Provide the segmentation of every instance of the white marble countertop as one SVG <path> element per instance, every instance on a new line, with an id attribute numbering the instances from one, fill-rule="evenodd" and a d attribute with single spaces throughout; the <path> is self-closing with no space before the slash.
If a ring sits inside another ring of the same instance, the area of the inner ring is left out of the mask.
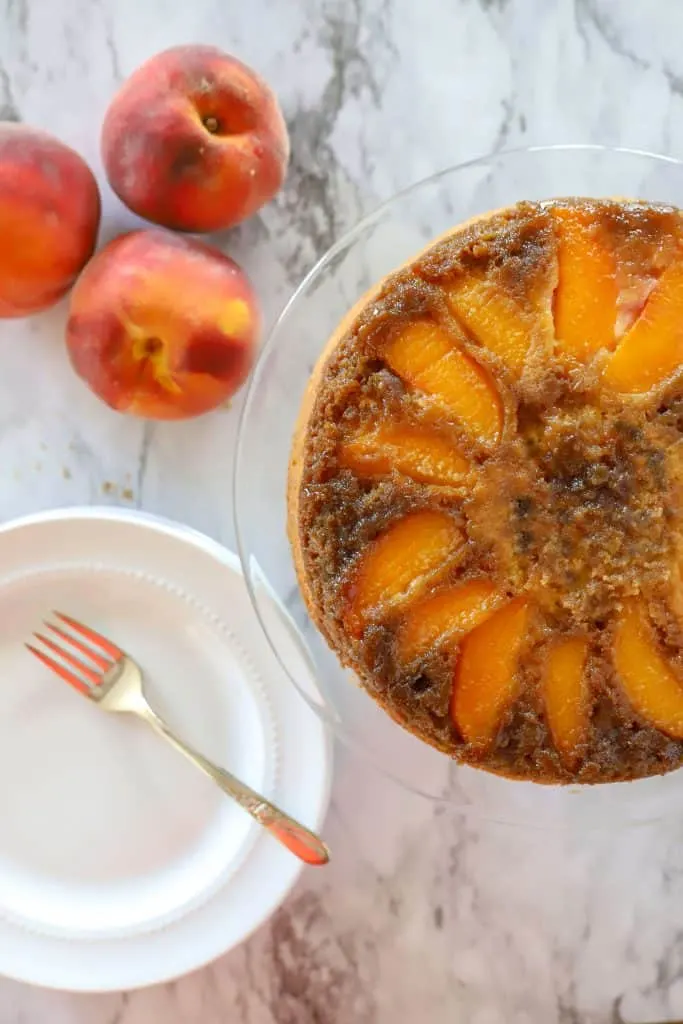
<path id="1" fill-rule="evenodd" d="M 302 275 L 337 236 L 378 199 L 438 168 L 503 146 L 572 141 L 603 142 L 683 154 L 683 7 L 668 0 L 324 0 L 193 0 L 0 0 L 0 116 L 49 128 L 83 153 L 99 173 L 98 138 L 101 116 L 116 85 L 149 55 L 169 45 L 188 41 L 216 43 L 256 66 L 280 93 L 292 136 L 293 161 L 286 189 L 272 206 L 224 242 L 251 275 L 271 321 Z M 341 751 L 327 829 L 336 857 L 328 871 L 307 873 L 280 913 L 249 942 L 211 967 L 177 983 L 138 993 L 88 997 L 39 991 L 0 979 L 1 1024 L 150 1024 L 609 1024 L 617 1020 L 615 1000 L 625 992 L 624 1015 L 638 1021 L 683 1016 L 683 822 L 674 821 L 611 835 L 530 832 L 468 821 L 406 794 Z M 2 322 L 0 453 L 5 483 L 0 496 L 2 517 L 63 504 L 120 502 L 180 519 L 232 545 L 230 468 L 240 401 L 213 416 L 183 425 L 146 425 L 113 414 L 88 394 L 67 368 L 62 340 L 64 309 L 24 322 Z M 134 222 L 105 187 L 105 239 Z M 192 485 L 182 470 L 192 462 Z"/>

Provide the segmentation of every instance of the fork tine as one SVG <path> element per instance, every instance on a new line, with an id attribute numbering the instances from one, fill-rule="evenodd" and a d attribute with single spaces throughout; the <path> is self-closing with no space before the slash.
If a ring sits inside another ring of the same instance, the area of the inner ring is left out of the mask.
<path id="1" fill-rule="evenodd" d="M 90 696 L 90 688 L 83 682 L 76 675 L 32 645 L 26 642 L 25 647 L 46 666 L 58 675 L 73 687 L 86 696 Z"/>
<path id="2" fill-rule="evenodd" d="M 45 627 L 81 652 L 102 669 L 106 670 L 112 667 L 113 663 L 111 659 L 105 657 L 88 645 L 84 643 L 72 634 L 65 631 L 47 621 L 44 622 Z"/>
<path id="3" fill-rule="evenodd" d="M 58 611 L 52 612 L 63 622 L 79 633 L 92 643 L 100 647 L 115 660 L 119 660 L 123 654 L 121 650 L 100 634 L 67 615 Z"/>
<path id="4" fill-rule="evenodd" d="M 32 634 L 45 646 L 57 654 L 85 676 L 92 684 L 96 686 L 100 684 L 102 680 L 102 675 L 94 670 L 79 658 L 50 639 L 38 633 Z"/>

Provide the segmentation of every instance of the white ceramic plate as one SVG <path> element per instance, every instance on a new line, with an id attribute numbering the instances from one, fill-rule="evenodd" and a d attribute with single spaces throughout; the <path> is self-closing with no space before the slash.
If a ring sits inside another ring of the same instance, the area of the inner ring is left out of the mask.
<path id="1" fill-rule="evenodd" d="M 86 991 L 121 989 L 160 982 L 192 970 L 228 950 L 257 927 L 286 896 L 301 865 L 212 784 L 139 721 L 103 713 L 44 668 L 21 645 L 54 608 L 80 618 L 133 654 L 144 667 L 149 700 L 186 739 L 315 829 L 321 826 L 329 794 L 330 750 L 323 726 L 290 685 L 262 638 L 234 555 L 194 531 L 150 517 L 116 510 L 72 509 L 19 520 L 0 527 L 0 973 L 40 985 Z"/>

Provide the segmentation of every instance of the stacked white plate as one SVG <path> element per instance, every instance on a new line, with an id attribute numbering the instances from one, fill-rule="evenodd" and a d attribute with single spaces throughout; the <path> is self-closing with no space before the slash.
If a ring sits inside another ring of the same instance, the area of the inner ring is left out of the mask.
<path id="1" fill-rule="evenodd" d="M 312 828 L 321 828 L 329 796 L 330 748 L 321 723 L 294 690 L 266 644 L 249 602 L 236 557 L 202 535 L 164 521 L 116 510 L 74 509 L 17 520 L 0 528 L 0 973 L 37 984 L 85 991 L 129 988 L 168 980 L 214 959 L 252 932 L 278 906 L 297 878 L 301 865 L 208 780 L 137 720 L 103 713 L 43 667 L 22 646 L 54 608 L 80 619 L 131 653 L 144 668 L 149 701 L 184 738 Z M 273 603 L 273 616 L 286 615 Z"/>

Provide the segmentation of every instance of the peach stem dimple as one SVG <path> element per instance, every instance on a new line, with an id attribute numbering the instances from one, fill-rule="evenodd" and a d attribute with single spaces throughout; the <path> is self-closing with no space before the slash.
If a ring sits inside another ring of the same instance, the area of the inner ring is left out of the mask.
<path id="1" fill-rule="evenodd" d="M 144 342 L 143 349 L 146 356 L 152 357 L 158 354 L 163 349 L 163 342 L 157 337 L 150 337 Z"/>

